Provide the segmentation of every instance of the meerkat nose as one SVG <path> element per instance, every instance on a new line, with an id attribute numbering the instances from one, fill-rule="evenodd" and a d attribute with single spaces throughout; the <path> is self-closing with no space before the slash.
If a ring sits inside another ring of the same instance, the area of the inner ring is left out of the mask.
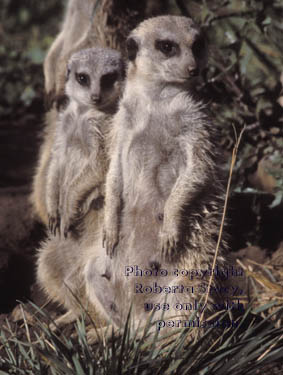
<path id="1" fill-rule="evenodd" d="M 196 67 L 188 67 L 188 72 L 190 77 L 194 77 L 199 75 L 199 69 Z"/>
<path id="2" fill-rule="evenodd" d="M 91 97 L 92 102 L 95 104 L 99 104 L 101 102 L 101 98 L 100 96 L 96 94 L 92 94 Z"/>

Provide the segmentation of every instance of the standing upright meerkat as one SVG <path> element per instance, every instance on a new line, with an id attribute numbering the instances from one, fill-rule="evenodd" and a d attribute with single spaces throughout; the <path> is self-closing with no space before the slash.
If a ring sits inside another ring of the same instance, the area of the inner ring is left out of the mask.
<path id="1" fill-rule="evenodd" d="M 65 17 L 60 31 L 50 48 L 44 61 L 45 95 L 46 106 L 48 111 L 45 118 L 45 126 L 42 139 L 37 166 L 33 180 L 32 192 L 30 199 L 33 209 L 34 216 L 46 226 L 48 226 L 48 216 L 46 202 L 45 187 L 47 180 L 47 172 L 51 158 L 51 151 L 53 147 L 56 125 L 58 118 L 58 105 L 65 92 L 66 71 L 67 63 L 72 54 L 77 51 L 96 46 L 98 39 L 95 26 L 90 38 L 90 31 L 93 25 L 92 18 L 97 4 L 97 0 L 87 0 L 83 1 L 77 0 L 69 0 L 67 5 Z"/>
<path id="2" fill-rule="evenodd" d="M 69 102 L 66 107 L 59 115 L 55 132 L 54 143 L 51 152 L 51 158 L 47 173 L 46 198 L 50 229 L 54 233 L 57 228 L 66 236 L 68 232 L 77 219 L 83 217 L 88 211 L 93 200 L 103 196 L 103 187 L 108 163 L 104 141 L 109 131 L 111 117 L 117 109 L 117 104 L 121 91 L 123 76 L 123 61 L 119 52 L 111 49 L 97 47 L 80 51 L 73 55 L 68 63 L 66 88 L 65 92 Z"/>
<path id="3" fill-rule="evenodd" d="M 155 318 L 160 320 L 160 327 L 166 326 L 166 318 L 178 315 L 177 324 L 171 323 L 170 327 L 183 327 L 193 310 L 205 311 L 204 318 L 214 311 L 214 304 L 227 297 L 217 293 L 217 287 L 222 285 L 222 270 L 227 266 L 225 245 L 222 241 L 217 260 L 220 275 L 214 277 L 212 283 L 213 292 L 209 294 L 208 304 L 204 307 L 204 299 L 213 262 L 221 222 L 224 194 L 221 176 L 220 154 L 217 128 L 211 121 L 202 104 L 194 99 L 191 89 L 192 79 L 199 74 L 206 55 L 205 42 L 198 28 L 191 19 L 180 16 L 161 16 L 143 21 L 128 37 L 127 46 L 129 62 L 124 93 L 113 121 L 114 144 L 111 150 L 111 160 L 106 182 L 104 229 L 101 237 L 102 245 L 98 239 L 92 247 L 94 255 L 87 263 L 85 269 L 86 284 L 89 298 L 116 327 L 122 327 L 131 305 L 135 320 L 145 322 L 148 317 L 148 306 L 156 306 Z M 166 302 L 169 308 L 164 311 L 159 307 Z M 195 269 L 195 278 L 190 276 Z"/>
<path id="4" fill-rule="evenodd" d="M 74 54 L 69 61 L 67 71 L 66 94 L 68 101 L 67 106 L 59 115 L 47 173 L 46 197 L 50 234 L 49 238 L 44 242 L 39 250 L 37 266 L 37 278 L 41 286 L 52 300 L 59 302 L 72 312 L 80 310 L 73 296 L 77 292 L 78 296 L 84 297 L 84 286 L 80 271 L 87 255 L 83 256 L 83 251 L 92 241 L 101 227 L 103 216 L 104 184 L 109 161 L 107 151 L 110 140 L 108 137 L 113 114 L 116 110 L 119 97 L 122 89 L 124 76 L 124 65 L 120 52 L 107 48 L 98 47 L 80 51 Z M 67 236 L 71 230 L 72 234 L 79 225 L 81 237 Z M 57 229 L 62 236 L 56 236 Z"/>

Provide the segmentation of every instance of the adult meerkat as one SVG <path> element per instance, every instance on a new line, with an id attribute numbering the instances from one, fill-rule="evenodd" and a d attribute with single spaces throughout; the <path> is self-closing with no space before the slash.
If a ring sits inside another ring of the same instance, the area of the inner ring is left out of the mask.
<path id="1" fill-rule="evenodd" d="M 50 236 L 41 246 L 38 257 L 37 280 L 50 298 L 61 303 L 70 310 L 71 315 L 77 314 L 80 309 L 77 302 L 74 298 L 74 293 L 80 298 L 84 298 L 84 286 L 80 271 L 83 263 L 88 256 L 84 255 L 84 249 L 91 244 L 100 228 L 103 220 L 102 213 L 105 177 L 109 162 L 107 153 L 108 145 L 108 135 L 112 117 L 117 108 L 118 99 L 121 93 L 124 74 L 124 64 L 119 52 L 111 49 L 95 47 L 91 49 L 83 50 L 73 54 L 68 64 L 66 92 L 69 101 L 66 108 L 60 113 L 57 123 L 53 145 L 51 151 L 51 157 L 46 176 L 47 183 L 46 190 L 46 198 L 49 220 Z M 68 239 L 63 239 L 77 224 L 81 230 L 81 239 L 70 235 Z M 55 236 L 58 229 L 61 236 Z"/>
<path id="2" fill-rule="evenodd" d="M 129 63 L 124 93 L 113 121 L 114 144 L 111 150 L 111 160 L 106 182 L 104 230 L 101 238 L 103 245 L 96 241 L 92 248 L 95 255 L 87 263 L 85 269 L 86 286 L 91 303 L 100 307 L 107 319 L 111 318 L 115 327 L 122 327 L 132 303 L 135 320 L 145 322 L 148 317 L 147 306 L 158 306 L 155 318 L 165 321 L 169 317 L 178 315 L 178 327 L 182 326 L 182 319 L 188 320 L 192 310 L 205 310 L 204 316 L 208 317 L 215 304 L 227 296 L 216 293 L 217 287 L 222 285 L 222 278 L 214 276 L 212 284 L 215 289 L 209 296 L 208 305 L 204 307 L 204 298 L 214 257 L 221 220 L 224 194 L 221 178 L 217 129 L 205 112 L 204 106 L 193 98 L 190 89 L 192 80 L 199 72 L 206 54 L 204 40 L 198 28 L 191 19 L 179 16 L 161 16 L 144 21 L 130 35 L 127 41 Z M 226 265 L 225 244 L 221 246 L 216 264 L 221 271 Z M 176 270 L 199 271 L 195 278 Z M 157 285 L 157 292 L 149 293 L 144 287 Z M 164 312 L 160 307 L 165 301 L 170 308 Z M 159 287 L 167 287 L 167 293 L 162 293 Z M 201 270 L 207 270 L 199 278 Z M 189 312 L 184 306 L 192 306 Z M 142 276 L 141 270 L 147 270 Z"/>

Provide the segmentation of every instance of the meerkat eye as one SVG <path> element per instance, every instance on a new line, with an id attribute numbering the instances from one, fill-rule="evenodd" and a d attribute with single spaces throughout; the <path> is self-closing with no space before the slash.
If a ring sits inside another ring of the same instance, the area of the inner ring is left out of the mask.
<path id="1" fill-rule="evenodd" d="M 112 88 L 115 82 L 116 82 L 118 78 L 118 73 L 116 72 L 112 72 L 114 73 L 109 73 L 102 76 L 101 79 L 101 88 L 104 89 L 108 89 Z"/>
<path id="2" fill-rule="evenodd" d="M 71 72 L 71 68 L 69 66 L 67 69 L 66 78 L 66 82 L 67 82 L 70 76 Z"/>
<path id="3" fill-rule="evenodd" d="M 168 40 L 156 40 L 155 43 L 155 48 L 163 53 L 165 56 L 170 57 L 175 56 L 177 53 L 179 48 L 178 44 L 172 41 Z"/>
<path id="4" fill-rule="evenodd" d="M 192 50 L 194 57 L 198 59 L 202 58 L 205 54 L 205 39 L 203 37 L 199 37 L 199 38 L 195 40 L 192 46 Z"/>
<path id="5" fill-rule="evenodd" d="M 78 83 L 82 86 L 89 86 L 90 82 L 90 79 L 88 75 L 84 73 L 76 73 L 76 79 Z"/>

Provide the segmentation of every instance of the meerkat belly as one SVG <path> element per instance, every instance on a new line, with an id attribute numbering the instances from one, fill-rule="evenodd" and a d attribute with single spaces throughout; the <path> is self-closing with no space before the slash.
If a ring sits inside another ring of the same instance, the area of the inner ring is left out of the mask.
<path id="1" fill-rule="evenodd" d="M 155 129 L 148 126 L 142 131 L 135 132 L 131 135 L 122 155 L 123 175 L 123 199 L 129 210 L 133 209 L 135 212 L 139 212 L 144 215 L 149 211 L 156 211 L 156 214 L 163 210 L 164 205 L 182 169 L 184 162 L 180 156 L 175 150 L 179 147 L 176 138 L 171 136 L 167 132 L 155 134 Z"/>
<path id="2" fill-rule="evenodd" d="M 139 264 L 147 269 L 150 262 L 161 262 L 159 249 L 160 245 L 160 232 L 162 228 L 164 208 L 166 202 L 183 166 L 183 161 L 178 157 L 174 151 L 178 146 L 176 138 L 170 136 L 167 132 L 155 134 L 153 129 L 148 125 L 146 129 L 140 132 L 133 132 L 123 150 L 122 156 L 123 174 L 123 209 L 121 231 L 121 236 L 122 240 L 121 245 L 125 256 L 123 263 Z"/>

